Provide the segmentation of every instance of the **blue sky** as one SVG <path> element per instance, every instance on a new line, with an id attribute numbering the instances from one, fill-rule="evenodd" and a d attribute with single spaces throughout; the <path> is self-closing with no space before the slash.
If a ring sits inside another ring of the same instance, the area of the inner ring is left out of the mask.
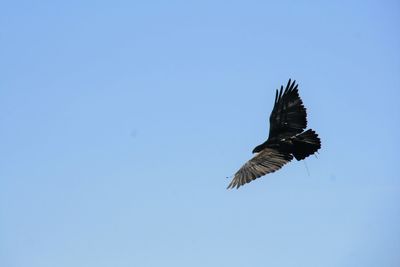
<path id="1" fill-rule="evenodd" d="M 400 184 L 398 170 L 400 95 L 400 5 L 398 1 L 217 1 L 2 1 L 0 7 L 0 264 L 5 267 L 136 266 L 282 266 L 286 267 L 311 266 L 400 266 Z M 252 149 L 266 139 L 276 87 L 287 82 L 290 77 L 300 83 L 300 94 L 308 111 L 309 126 L 318 132 L 322 140 L 322 148 L 318 157 L 308 157 L 306 163 L 293 161 L 280 171 L 257 180 L 237 190 L 226 190 L 231 175 L 250 157 Z"/>

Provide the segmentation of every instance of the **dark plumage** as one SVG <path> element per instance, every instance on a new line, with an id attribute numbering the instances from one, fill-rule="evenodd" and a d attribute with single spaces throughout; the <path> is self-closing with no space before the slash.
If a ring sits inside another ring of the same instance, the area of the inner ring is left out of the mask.
<path id="1" fill-rule="evenodd" d="M 275 102 L 270 117 L 270 129 L 268 139 L 262 144 L 254 148 L 253 153 L 257 154 L 242 166 L 235 174 L 228 188 L 237 188 L 262 176 L 275 171 L 279 169 L 294 158 L 301 160 L 315 153 L 321 146 L 320 140 L 315 132 L 311 129 L 304 131 L 307 126 L 307 118 L 306 110 L 298 93 L 298 86 L 295 81 L 289 80 L 285 90 L 281 85 L 280 91 L 276 90 Z"/>

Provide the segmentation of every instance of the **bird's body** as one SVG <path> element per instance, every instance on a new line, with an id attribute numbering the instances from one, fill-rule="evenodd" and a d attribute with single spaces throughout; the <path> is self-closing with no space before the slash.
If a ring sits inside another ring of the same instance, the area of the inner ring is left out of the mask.
<path id="1" fill-rule="evenodd" d="M 274 107 L 270 116 L 270 129 L 268 139 L 262 144 L 254 148 L 253 153 L 257 154 L 247 162 L 237 171 L 228 188 L 237 188 L 257 178 L 277 170 L 294 158 L 301 160 L 315 153 L 321 146 L 320 140 L 315 132 L 311 129 L 304 131 L 307 126 L 307 118 L 306 110 L 298 93 L 298 85 L 290 80 L 285 89 L 281 86 L 280 91 L 276 91 Z"/>

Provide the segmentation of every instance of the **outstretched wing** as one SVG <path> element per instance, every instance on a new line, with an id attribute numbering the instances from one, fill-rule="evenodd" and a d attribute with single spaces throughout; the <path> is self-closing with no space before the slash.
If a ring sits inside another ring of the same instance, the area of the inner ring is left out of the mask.
<path id="1" fill-rule="evenodd" d="M 227 189 L 234 188 L 238 188 L 241 186 L 269 173 L 274 172 L 293 159 L 292 155 L 277 151 L 276 149 L 265 148 L 242 166 L 236 173 L 230 184 L 228 185 Z"/>
<path id="2" fill-rule="evenodd" d="M 274 107 L 270 116 L 270 126 L 269 139 L 283 138 L 292 136 L 300 133 L 307 127 L 306 110 L 301 99 L 300 98 L 298 92 L 298 86 L 295 81 L 291 82 L 290 78 L 284 91 L 281 85 L 280 91 L 276 90 L 276 94 Z"/>

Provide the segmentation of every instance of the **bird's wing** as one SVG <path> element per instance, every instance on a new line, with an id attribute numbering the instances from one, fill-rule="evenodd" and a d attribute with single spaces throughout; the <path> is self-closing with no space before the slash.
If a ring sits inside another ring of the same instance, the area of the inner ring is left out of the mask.
<path id="1" fill-rule="evenodd" d="M 306 110 L 300 97 L 298 93 L 298 86 L 295 81 L 291 82 L 290 78 L 285 89 L 283 91 L 283 86 L 281 86 L 280 91 L 276 90 L 276 94 L 274 106 L 270 116 L 270 126 L 269 139 L 289 137 L 300 133 L 307 127 Z"/>
<path id="2" fill-rule="evenodd" d="M 243 185 L 252 181 L 266 174 L 274 172 L 293 159 L 293 156 L 289 154 L 277 151 L 277 150 L 269 148 L 265 148 L 242 166 L 236 173 L 230 184 L 228 185 L 227 189 L 234 188 L 238 188 Z"/>

